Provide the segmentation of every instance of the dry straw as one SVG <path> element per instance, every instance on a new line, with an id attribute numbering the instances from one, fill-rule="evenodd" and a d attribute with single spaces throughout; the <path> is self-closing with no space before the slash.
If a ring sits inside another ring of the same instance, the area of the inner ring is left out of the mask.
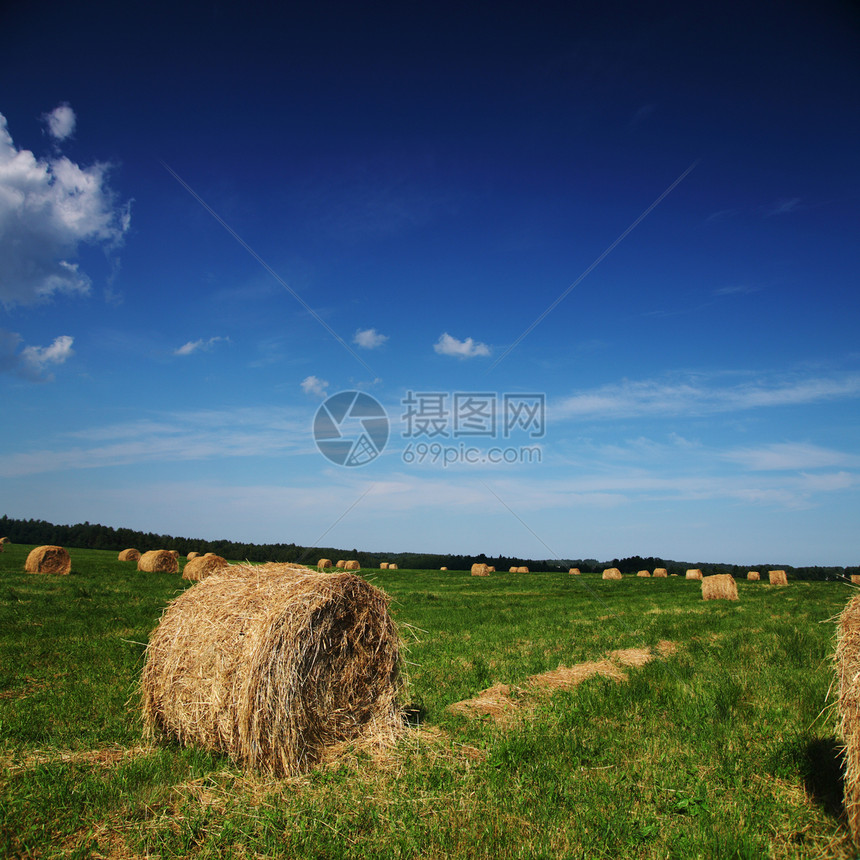
<path id="1" fill-rule="evenodd" d="M 768 572 L 770 585 L 774 585 L 787 586 L 788 582 L 785 570 L 772 570 Z"/>
<path id="2" fill-rule="evenodd" d="M 647 570 L 642 570 L 637 572 L 637 577 L 645 578 L 646 577 L 650 578 L 651 577 L 651 573 Z"/>
<path id="3" fill-rule="evenodd" d="M 668 574 L 667 569 L 663 568 L 656 568 L 653 573 L 653 577 L 658 577 L 667 578 Z"/>
<path id="4" fill-rule="evenodd" d="M 326 574 L 271 564 L 264 567 L 237 564 L 194 585 L 169 604 L 148 644 L 142 678 L 143 712 L 147 727 L 180 741 L 225 753 L 240 765 L 279 776 L 301 773 L 321 760 L 334 745 L 349 742 L 378 745 L 391 744 L 402 730 L 402 718 L 396 702 L 400 686 L 400 638 L 388 611 L 388 597 L 361 578 L 347 573 Z"/>
<path id="5" fill-rule="evenodd" d="M 686 579 L 697 580 L 702 580 L 703 576 L 701 569 L 688 569 L 686 572 Z"/>
<path id="6" fill-rule="evenodd" d="M 837 631 L 836 667 L 839 690 L 838 707 L 841 735 L 844 745 L 844 808 L 850 831 L 856 845 L 860 846 L 860 594 L 850 601 L 840 615 Z"/>
<path id="7" fill-rule="evenodd" d="M 488 566 L 488 568 L 487 568 L 489 573 L 494 573 L 496 572 L 496 568 L 493 566 Z"/>
<path id="8" fill-rule="evenodd" d="M 380 569 L 385 570 L 389 568 L 389 563 L 383 562 L 380 565 Z"/>
<path id="9" fill-rule="evenodd" d="M 137 561 L 141 555 L 137 549 L 133 548 L 129 548 L 122 551 L 118 555 L 118 561 Z"/>
<path id="10" fill-rule="evenodd" d="M 726 600 L 735 601 L 739 600 L 736 582 L 730 574 L 718 574 L 706 576 L 702 578 L 702 596 L 703 600 Z"/>
<path id="11" fill-rule="evenodd" d="M 5 537 L 0 537 L 0 545 L 4 545 L 10 543 L 10 542 L 9 538 L 4 536 Z"/>
<path id="12" fill-rule="evenodd" d="M 360 565 L 359 561 L 355 560 L 347 560 L 344 565 L 344 569 L 348 571 L 356 571 L 360 570 Z"/>
<path id="13" fill-rule="evenodd" d="M 223 557 L 214 555 L 206 557 L 198 557 L 188 562 L 185 566 L 182 573 L 183 579 L 194 581 L 199 581 L 227 567 L 228 563 Z"/>
<path id="14" fill-rule="evenodd" d="M 580 569 L 578 568 L 570 568 L 569 570 L 569 574 L 574 575 L 580 575 Z"/>
<path id="15" fill-rule="evenodd" d="M 345 567 L 346 561 L 344 560 L 338 560 L 335 566 L 335 567 L 339 569 L 343 569 Z"/>
<path id="16" fill-rule="evenodd" d="M 481 563 L 476 563 L 471 566 L 471 576 L 490 576 L 489 566 L 485 564 Z"/>
<path id="17" fill-rule="evenodd" d="M 519 569 L 517 566 L 511 566 L 509 569 L 509 573 L 517 573 Z"/>
<path id="18" fill-rule="evenodd" d="M 398 570 L 398 565 L 395 563 L 389 563 L 388 568 L 390 570 Z"/>
<path id="19" fill-rule="evenodd" d="M 187 554 L 186 559 L 189 561 L 194 559 L 198 557 L 200 557 L 200 553 L 196 551 L 192 551 Z"/>
<path id="20" fill-rule="evenodd" d="M 333 562 L 329 559 L 325 558 L 321 558 L 318 562 L 317 567 L 320 572 L 333 567 Z"/>
<path id="21" fill-rule="evenodd" d="M 530 572 L 528 567 L 524 566 L 520 566 L 517 570 L 518 573 L 528 573 Z"/>
<path id="22" fill-rule="evenodd" d="M 448 569 L 449 568 L 442 566 L 444 567 L 440 567 L 440 571 L 447 571 Z"/>
<path id="23" fill-rule="evenodd" d="M 180 556 L 180 554 L 178 550 L 171 550 L 169 551 L 174 557 L 174 558 L 178 560 Z"/>
<path id="24" fill-rule="evenodd" d="M 137 570 L 144 572 L 155 572 L 178 573 L 178 564 L 177 560 L 170 551 L 164 550 L 151 550 L 143 554 L 138 561 Z"/>
<path id="25" fill-rule="evenodd" d="M 851 580 L 852 584 L 860 584 L 860 575 L 856 574 L 852 574 L 851 576 Z"/>
<path id="26" fill-rule="evenodd" d="M 622 579 L 622 574 L 618 568 L 608 568 L 603 571 L 602 579 L 607 580 L 618 580 Z"/>
<path id="27" fill-rule="evenodd" d="M 749 571 L 747 574 L 747 581 L 760 581 L 760 573 L 757 571 Z"/>
<path id="28" fill-rule="evenodd" d="M 30 573 L 68 575 L 71 570 L 71 560 L 69 554 L 62 546 L 44 545 L 34 549 L 29 553 L 25 562 L 25 571 Z"/>

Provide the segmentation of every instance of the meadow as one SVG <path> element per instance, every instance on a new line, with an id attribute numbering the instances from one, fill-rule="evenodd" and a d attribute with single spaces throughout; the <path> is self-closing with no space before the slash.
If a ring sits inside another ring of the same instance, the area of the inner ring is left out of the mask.
<path id="1" fill-rule="evenodd" d="M 0 556 L 0 857 L 73 857 L 560 858 L 802 858 L 855 856 L 842 821 L 840 762 L 832 703 L 834 619 L 853 593 L 846 583 L 791 581 L 786 588 L 738 580 L 740 602 L 702 601 L 700 583 L 679 578 L 603 581 L 595 575 L 497 573 L 486 578 L 455 571 L 361 571 L 387 593 L 408 648 L 405 658 L 408 727 L 399 746 L 383 755 L 349 749 L 304 776 L 278 780 L 243 771 L 225 757 L 165 741 L 150 745 L 144 738 L 137 687 L 146 643 L 167 601 L 191 585 L 175 574 L 144 574 L 112 552 L 72 549 L 71 576 L 25 575 L 22 566 L 30 547 L 11 545 Z M 642 665 L 618 665 L 614 676 L 596 674 L 572 688 L 543 689 L 528 678 L 633 648 L 650 649 L 654 659 Z M 495 684 L 508 685 L 502 714 L 449 707 Z"/>

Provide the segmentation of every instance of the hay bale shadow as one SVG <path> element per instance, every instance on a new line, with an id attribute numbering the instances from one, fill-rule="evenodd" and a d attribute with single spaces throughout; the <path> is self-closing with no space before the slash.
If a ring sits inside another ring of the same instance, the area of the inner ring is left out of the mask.
<path id="1" fill-rule="evenodd" d="M 804 785 L 807 793 L 813 802 L 835 818 L 844 820 L 844 808 L 843 804 L 844 792 L 843 765 L 844 751 L 843 746 L 833 737 L 815 739 L 806 744 L 804 750 Z"/>

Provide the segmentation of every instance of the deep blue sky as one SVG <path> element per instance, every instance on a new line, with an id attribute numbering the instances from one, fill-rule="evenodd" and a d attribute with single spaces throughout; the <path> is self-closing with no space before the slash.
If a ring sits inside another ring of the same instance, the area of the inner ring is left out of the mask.
<path id="1" fill-rule="evenodd" d="M 860 178 L 860 14 L 849 3 L 639 4 L 185 4 L 56 4 L 18 3 L 0 17 L 0 108 L 8 134 L 0 160 L 0 506 L 8 514 L 241 540 L 313 542 L 369 549 L 456 551 L 606 559 L 635 553 L 690 560 L 855 564 L 860 475 L 858 305 Z M 408 392 L 543 392 L 548 416 L 538 465 L 404 463 L 400 403 Z M 392 417 L 392 437 L 382 455 L 362 468 L 337 467 L 319 455 L 310 433 L 314 414 L 326 395 L 355 387 L 376 396 Z M 506 350 L 689 166 L 696 166 L 509 355 Z M 180 184 L 172 170 L 312 309 L 308 310 Z"/>

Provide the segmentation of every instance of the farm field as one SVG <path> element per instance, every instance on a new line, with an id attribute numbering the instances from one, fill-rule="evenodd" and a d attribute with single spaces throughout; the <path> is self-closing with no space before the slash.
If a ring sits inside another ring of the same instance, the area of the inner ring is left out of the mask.
<path id="1" fill-rule="evenodd" d="M 298 778 L 278 780 L 243 772 L 224 757 L 166 742 L 151 746 L 144 739 L 137 688 L 145 643 L 167 601 L 190 585 L 175 574 L 141 573 L 113 552 L 71 549 L 72 574 L 64 577 L 22 573 L 28 547 L 12 545 L 0 554 L 0 857 L 312 857 L 675 858 L 854 857 L 841 817 L 841 785 L 832 701 L 834 618 L 854 592 L 843 582 L 790 582 L 786 588 L 738 580 L 740 602 L 701 601 L 701 583 L 680 578 L 602 581 L 599 575 L 531 574 L 364 570 L 361 574 L 388 593 L 404 637 L 410 726 L 397 748 L 381 756 L 352 750 Z M 549 689 L 528 679 L 556 669 L 608 660 L 603 670 L 571 688 Z M 498 683 L 494 707 L 449 709 Z M 629 659 L 629 648 L 653 659 Z"/>

